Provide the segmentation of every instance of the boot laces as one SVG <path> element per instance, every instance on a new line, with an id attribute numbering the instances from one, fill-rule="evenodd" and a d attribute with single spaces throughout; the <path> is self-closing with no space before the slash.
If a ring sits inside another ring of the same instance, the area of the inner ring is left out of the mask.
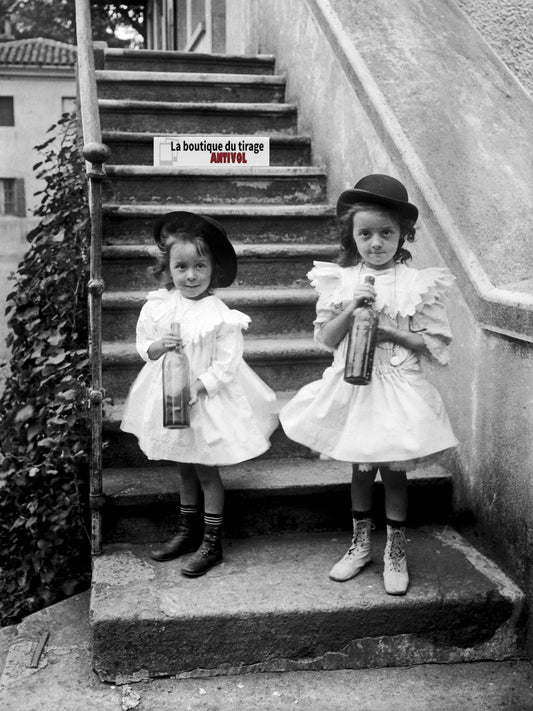
<path id="1" fill-rule="evenodd" d="M 370 542 L 370 535 L 371 531 L 375 530 L 375 526 L 370 521 L 364 520 L 355 521 L 355 529 L 351 545 L 348 551 L 348 555 L 360 550 L 369 546 Z"/>
<path id="2" fill-rule="evenodd" d="M 396 572 L 400 572 L 402 567 L 402 563 L 405 556 L 405 545 L 406 541 L 404 532 L 399 529 L 394 530 L 390 539 L 390 543 L 388 553 L 388 560 L 391 568 Z"/>

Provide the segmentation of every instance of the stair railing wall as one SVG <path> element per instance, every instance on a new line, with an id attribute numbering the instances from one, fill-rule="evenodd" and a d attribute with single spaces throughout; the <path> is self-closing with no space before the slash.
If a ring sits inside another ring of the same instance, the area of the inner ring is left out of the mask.
<path id="1" fill-rule="evenodd" d="M 89 299 L 89 354 L 91 366 L 91 381 L 88 394 L 91 418 L 92 444 L 90 458 L 91 549 L 93 556 L 102 553 L 102 512 L 104 500 L 102 489 L 102 406 L 104 395 L 102 382 L 101 327 L 101 304 L 104 287 L 101 262 L 102 226 L 102 182 L 105 175 L 104 164 L 111 152 L 102 142 L 98 110 L 91 21 L 89 0 L 76 0 L 77 47 L 78 59 L 78 88 L 83 138 L 83 156 L 87 162 L 88 194 L 91 230 L 90 255 L 90 276 L 88 285 Z"/>

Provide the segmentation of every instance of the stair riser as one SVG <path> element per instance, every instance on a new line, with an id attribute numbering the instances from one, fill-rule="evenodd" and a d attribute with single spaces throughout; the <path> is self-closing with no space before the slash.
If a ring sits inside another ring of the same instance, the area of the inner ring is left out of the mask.
<path id="1" fill-rule="evenodd" d="M 147 176 L 145 175 L 111 176 L 105 187 L 105 197 L 107 201 L 130 203 L 138 202 L 172 204 L 201 202 L 206 203 L 254 203 L 275 204 L 281 202 L 288 204 L 301 204 L 324 201 L 326 197 L 326 188 L 325 179 L 320 176 L 311 178 L 287 176 L 269 177 L 240 175 L 221 178 L 214 174 L 194 175 L 184 172 L 180 174 Z"/>
<path id="2" fill-rule="evenodd" d="M 101 130 L 150 132 L 160 135 L 171 133 L 175 135 L 194 134 L 272 135 L 278 133 L 296 135 L 297 125 L 296 112 L 275 113 L 255 111 L 246 112 L 242 111 L 236 112 L 224 111 L 218 112 L 209 110 L 207 105 L 204 110 L 169 110 L 163 109 L 155 110 L 148 105 L 145 111 L 132 107 L 128 108 L 100 109 Z"/>
<path id="3" fill-rule="evenodd" d="M 235 216 L 227 217 L 209 213 L 222 224 L 233 242 L 254 243 L 302 243 L 337 242 L 336 222 L 334 217 L 301 217 Z M 153 244 L 153 225 L 156 218 L 152 216 L 119 216 L 115 214 L 106 214 L 104 218 L 104 239 L 106 244 Z"/>
<path id="4" fill-rule="evenodd" d="M 117 423 L 105 425 L 104 438 L 106 445 L 103 455 L 104 467 L 145 467 L 154 463 L 148 460 L 138 446 L 135 436 L 119 431 Z M 308 457 L 313 456 L 309 449 L 290 440 L 280 426 L 271 436 L 271 448 L 257 459 Z"/>
<path id="5" fill-rule="evenodd" d="M 290 360 L 264 361 L 247 360 L 249 364 L 262 379 L 275 391 L 289 391 L 299 388 L 308 383 L 321 377 L 325 368 L 330 364 L 330 360 L 313 358 L 303 360 L 295 359 Z M 104 387 L 108 396 L 115 398 L 125 398 L 133 381 L 138 373 L 143 363 L 140 359 L 134 363 L 125 362 L 117 367 L 104 367 Z"/>
<path id="6" fill-rule="evenodd" d="M 285 88 L 283 84 L 257 84 L 253 85 L 238 83 L 209 83 L 205 81 L 199 81 L 196 85 L 189 82 L 158 82 L 155 75 L 153 81 L 99 81 L 97 87 L 98 97 L 102 99 L 131 100 L 190 102 L 267 103 L 280 103 L 284 101 Z"/>
<path id="7" fill-rule="evenodd" d="M 226 490 L 224 536 L 228 538 L 237 538 L 268 534 L 277 534 L 298 531 L 342 531 L 348 545 L 352 524 L 350 506 L 350 483 L 325 486 L 320 490 L 294 493 L 253 492 L 241 490 Z M 122 542 L 145 543 L 164 540 L 175 534 L 179 497 L 175 495 L 159 500 L 154 496 L 152 500 L 132 506 L 108 504 L 104 513 L 106 543 L 118 543 Z M 410 511 L 410 526 L 419 526 L 431 523 L 447 523 L 451 514 L 452 489 L 450 480 L 444 480 L 419 486 L 411 484 L 409 489 Z M 378 482 L 375 486 L 373 498 L 374 522 L 377 527 L 384 528 L 384 497 L 382 483 Z M 174 468 L 169 466 L 169 477 L 176 476 Z"/>
<path id="8" fill-rule="evenodd" d="M 291 307 L 279 305 L 260 307 L 244 304 L 235 306 L 251 317 L 251 323 L 246 333 L 251 336 L 266 336 L 272 333 L 299 336 L 311 336 L 313 329 L 312 323 L 316 315 L 314 304 L 308 304 Z M 104 306 L 102 326 L 102 336 L 105 341 L 130 340 L 135 330 L 140 308 L 106 309 Z"/>
<path id="9" fill-rule="evenodd" d="M 281 259 L 252 259 L 240 258 L 238 268 L 238 274 L 234 286 L 286 286 L 309 285 L 306 275 L 313 266 L 313 259 L 318 259 L 324 261 L 331 261 L 327 254 L 323 255 L 313 255 Z M 150 290 L 158 287 L 148 269 L 155 264 L 155 260 L 148 257 L 143 259 L 106 260 L 103 265 L 103 275 L 107 290 Z"/>
<path id="10" fill-rule="evenodd" d="M 139 55 L 137 51 L 134 56 L 106 56 L 105 70 L 145 71 L 162 72 L 183 72 L 247 74 L 261 75 L 274 73 L 275 64 L 274 60 L 262 61 L 237 57 L 231 58 L 202 56 L 191 53 L 187 55 L 161 56 L 155 56 L 143 51 Z"/>
<path id="11" fill-rule="evenodd" d="M 111 156 L 105 165 L 153 165 L 153 140 L 144 141 L 108 138 L 104 138 L 104 142 L 111 151 Z M 309 143 L 285 144 L 270 142 L 270 166 L 304 166 L 311 164 L 311 152 Z"/>

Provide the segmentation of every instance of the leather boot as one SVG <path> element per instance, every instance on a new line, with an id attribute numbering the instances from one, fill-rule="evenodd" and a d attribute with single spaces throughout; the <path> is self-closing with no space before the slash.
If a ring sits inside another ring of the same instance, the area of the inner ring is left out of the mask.
<path id="1" fill-rule="evenodd" d="M 405 528 L 393 528 L 387 524 L 387 539 L 384 557 L 384 570 L 383 574 L 385 591 L 391 595 L 405 595 L 409 584 L 409 579 L 407 567 L 405 550 L 406 546 Z"/>
<path id="2" fill-rule="evenodd" d="M 203 575 L 214 566 L 221 563 L 223 559 L 223 555 L 221 543 L 221 526 L 205 525 L 203 540 L 199 548 L 188 560 L 181 570 L 182 574 L 188 577 L 198 577 Z"/>
<path id="3" fill-rule="evenodd" d="M 192 514 L 181 514 L 178 526 L 177 533 L 172 537 L 151 551 L 151 556 L 154 560 L 161 561 L 166 561 L 174 559 L 187 553 L 195 551 L 202 540 L 203 528 L 203 515 L 199 512 Z"/>
<path id="4" fill-rule="evenodd" d="M 371 519 L 366 519 L 358 520 L 353 518 L 353 533 L 352 544 L 343 558 L 334 565 L 329 574 L 330 579 L 339 582 L 344 582 L 356 576 L 364 566 L 371 562 L 372 558 L 371 536 L 371 532 L 374 528 Z"/>

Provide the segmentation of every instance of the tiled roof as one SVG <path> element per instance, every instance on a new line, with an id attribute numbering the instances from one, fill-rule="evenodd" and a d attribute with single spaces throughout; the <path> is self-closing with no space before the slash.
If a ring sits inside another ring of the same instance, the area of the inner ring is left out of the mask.
<path id="1" fill-rule="evenodd" d="M 47 66 L 64 67 L 73 66 L 76 61 L 76 47 L 66 43 L 44 38 L 33 38 L 0 42 L 0 65 L 37 66 Z"/>

